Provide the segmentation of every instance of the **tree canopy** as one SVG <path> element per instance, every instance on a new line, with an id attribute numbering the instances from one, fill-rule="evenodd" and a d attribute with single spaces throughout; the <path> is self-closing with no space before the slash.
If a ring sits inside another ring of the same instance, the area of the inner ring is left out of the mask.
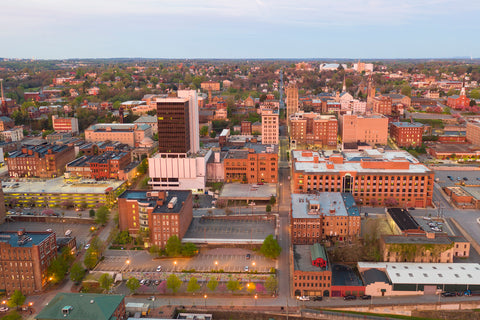
<path id="1" fill-rule="evenodd" d="M 126 282 L 126 286 L 130 291 L 131 295 L 132 294 L 140 287 L 140 283 L 139 280 L 133 277 L 130 277 Z"/>
<path id="2" fill-rule="evenodd" d="M 187 291 L 191 293 L 194 293 L 200 290 L 201 287 L 198 282 L 197 278 L 193 277 L 192 278 L 191 277 L 187 286 Z"/>
<path id="3" fill-rule="evenodd" d="M 102 206 L 96 211 L 95 216 L 95 222 L 102 225 L 106 224 L 108 221 L 110 213 L 110 211 L 106 206 Z"/>
<path id="4" fill-rule="evenodd" d="M 181 286 L 182 285 L 182 281 L 174 274 L 171 274 L 167 279 L 167 288 L 171 290 L 174 293 L 176 293 Z"/>
<path id="5" fill-rule="evenodd" d="M 269 258 L 276 259 L 280 254 L 282 250 L 282 249 L 278 243 L 278 241 L 272 236 L 274 235 L 268 235 L 265 239 L 261 247 L 260 251 L 264 256 Z"/>
<path id="6" fill-rule="evenodd" d="M 10 298 L 7 302 L 7 305 L 12 308 L 17 308 L 18 310 L 18 307 L 23 305 L 26 299 L 26 298 L 22 293 L 21 291 L 17 290 L 16 289 Z"/>
<path id="7" fill-rule="evenodd" d="M 109 290 L 114 281 L 113 277 L 111 276 L 107 273 L 104 273 L 100 276 L 99 281 L 100 287 L 106 290 Z"/>

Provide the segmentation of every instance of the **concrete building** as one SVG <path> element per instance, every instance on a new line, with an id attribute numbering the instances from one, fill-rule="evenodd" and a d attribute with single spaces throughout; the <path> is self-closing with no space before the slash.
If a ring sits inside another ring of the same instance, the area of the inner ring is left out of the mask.
<path id="1" fill-rule="evenodd" d="M 13 142 L 22 141 L 24 137 L 23 132 L 23 127 L 19 126 L 14 127 L 14 128 L 2 131 L 0 131 L 0 139 L 3 141 L 9 142 Z"/>
<path id="2" fill-rule="evenodd" d="M 471 121 L 467 121 L 466 130 L 466 140 L 472 144 L 476 146 L 480 146 L 480 120 L 469 120 Z"/>
<path id="3" fill-rule="evenodd" d="M 152 138 L 153 134 L 150 126 L 145 124 L 139 124 L 141 125 L 133 124 L 107 123 L 101 123 L 92 125 L 85 130 L 85 140 L 89 142 L 116 141 L 127 144 L 132 147 L 138 147 L 141 142 L 146 138 Z"/>
<path id="4" fill-rule="evenodd" d="M 191 191 L 152 191 L 128 190 L 119 196 L 119 226 L 121 231 L 127 231 L 132 235 L 147 234 L 147 241 L 150 245 L 154 244 L 164 248 L 169 238 L 175 235 L 181 240 L 187 231 L 193 217 L 193 200 Z"/>
<path id="5" fill-rule="evenodd" d="M 14 121 L 10 118 L 6 116 L 0 116 L 0 131 L 3 131 L 14 128 L 15 126 L 15 125 Z"/>
<path id="6" fill-rule="evenodd" d="M 278 148 L 274 147 L 252 144 L 247 144 L 246 149 L 233 149 L 229 150 L 224 160 L 224 172 L 225 182 L 239 182 L 251 184 L 260 183 L 278 183 Z"/>
<path id="7" fill-rule="evenodd" d="M 268 109 L 270 108 L 265 108 L 261 110 L 262 122 L 262 144 L 268 144 L 279 145 L 279 115 L 278 110 Z"/>
<path id="8" fill-rule="evenodd" d="M 372 146 L 379 145 L 386 145 L 388 140 L 388 118 L 379 114 L 375 114 L 371 115 L 362 116 L 358 115 L 344 115 L 340 116 L 340 130 L 343 144 L 348 143 L 365 143 Z"/>
<path id="9" fill-rule="evenodd" d="M 74 134 L 78 134 L 79 132 L 78 119 L 73 117 L 64 117 L 66 118 L 55 116 L 57 115 L 52 115 L 52 123 L 54 131 L 59 133 L 66 132 L 70 132 Z"/>
<path id="10" fill-rule="evenodd" d="M 134 124 L 142 125 L 144 124 L 149 125 L 152 129 L 152 133 L 158 133 L 158 121 L 156 116 L 144 115 L 141 116 L 141 117 L 134 121 Z"/>
<path id="11" fill-rule="evenodd" d="M 47 270 L 52 260 L 56 258 L 57 252 L 55 233 L 49 232 L 26 232 L 23 228 L 16 232 L 0 232 L 0 289 L 10 295 L 16 290 L 20 291 L 24 294 L 30 294 L 39 292 L 43 290 L 48 282 Z"/>
<path id="12" fill-rule="evenodd" d="M 390 135 L 393 141 L 400 147 L 415 147 L 422 146 L 423 142 L 422 140 L 424 129 L 423 123 L 413 122 L 415 123 L 407 122 L 392 122 L 390 128 Z"/>
<path id="13" fill-rule="evenodd" d="M 62 320 L 66 319 L 85 320 L 123 320 L 127 318 L 125 307 L 124 295 L 106 294 L 78 293 L 73 293 L 61 292 L 48 302 L 35 318 L 38 320 Z"/>
<path id="14" fill-rule="evenodd" d="M 390 97 L 386 96 L 378 96 L 374 98 L 373 99 L 373 112 L 376 113 L 384 115 L 391 115 L 392 113 L 392 100 Z"/>
<path id="15" fill-rule="evenodd" d="M 298 112 L 290 116 L 290 135 L 292 144 L 296 146 L 301 145 L 312 144 L 322 148 L 336 148 L 337 144 L 338 126 L 338 122 L 335 116 L 331 115 L 321 115 L 317 113 L 310 113 Z"/>
<path id="16" fill-rule="evenodd" d="M 75 153 L 73 146 L 63 145 L 43 144 L 45 145 L 33 146 L 23 146 L 21 150 L 13 152 L 7 157 L 8 171 L 10 177 L 34 177 L 47 178 L 58 177 L 64 173 L 66 164 L 74 159 Z"/>
<path id="17" fill-rule="evenodd" d="M 290 85 L 288 86 L 287 86 L 285 91 L 286 93 L 286 113 L 287 119 L 289 119 L 291 114 L 298 112 L 299 108 L 299 100 L 298 89 L 296 85 Z"/>
<path id="18" fill-rule="evenodd" d="M 293 269 L 293 291 L 295 296 L 314 296 L 329 297 L 330 293 L 332 278 L 332 273 L 331 268 L 325 248 L 318 243 L 314 243 L 313 245 L 293 245 L 293 260 L 294 264 Z"/>
<path id="19" fill-rule="evenodd" d="M 314 244 L 323 240 L 340 241 L 352 240 L 360 235 L 360 214 L 353 197 L 351 193 L 329 192 L 322 192 L 317 195 L 309 194 L 292 194 L 291 228 L 292 232 L 292 244 Z"/>
<path id="20" fill-rule="evenodd" d="M 397 206 L 420 207 L 432 206 L 432 199 L 434 179 L 434 172 L 420 162 L 406 151 L 386 151 L 375 149 L 358 152 L 343 152 L 343 155 L 334 154 L 328 157 L 323 157 L 317 152 L 296 150 L 292 152 L 292 188 L 294 193 L 339 192 L 351 193 L 357 202 L 368 205 L 378 205 L 383 206 L 385 202 L 396 202 Z"/>

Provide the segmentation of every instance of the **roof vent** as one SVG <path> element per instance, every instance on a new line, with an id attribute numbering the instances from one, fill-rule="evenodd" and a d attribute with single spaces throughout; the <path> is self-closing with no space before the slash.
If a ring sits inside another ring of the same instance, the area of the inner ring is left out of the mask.
<path id="1" fill-rule="evenodd" d="M 71 306 L 66 306 L 62 308 L 62 313 L 64 317 L 68 316 L 73 309 L 73 307 Z"/>
<path id="2" fill-rule="evenodd" d="M 90 299 L 90 303 L 93 304 L 94 302 L 93 298 L 91 301 Z"/>

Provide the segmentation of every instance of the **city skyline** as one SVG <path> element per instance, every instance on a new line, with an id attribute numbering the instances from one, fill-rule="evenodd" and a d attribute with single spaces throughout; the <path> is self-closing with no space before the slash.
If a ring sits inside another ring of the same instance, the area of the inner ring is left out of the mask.
<path id="1" fill-rule="evenodd" d="M 480 45 L 471 41 L 471 36 L 480 28 L 471 22 L 480 10 L 480 4 L 467 1 L 432 0 L 419 2 L 410 0 L 395 4 L 388 0 L 350 0 L 340 3 L 321 1 L 304 1 L 292 3 L 287 1 L 248 0 L 238 3 L 213 0 L 200 3 L 186 0 L 173 2 L 145 0 L 132 3 L 125 0 L 115 1 L 96 1 L 88 0 L 73 4 L 56 0 L 38 2 L 27 0 L 20 3 L 4 3 L 0 17 L 0 41 L 4 44 L 1 56 L 7 58 L 61 59 L 70 58 L 105 58 L 128 57 L 159 58 L 224 58 L 228 59 L 249 58 L 362 58 L 445 58 L 478 56 Z"/>

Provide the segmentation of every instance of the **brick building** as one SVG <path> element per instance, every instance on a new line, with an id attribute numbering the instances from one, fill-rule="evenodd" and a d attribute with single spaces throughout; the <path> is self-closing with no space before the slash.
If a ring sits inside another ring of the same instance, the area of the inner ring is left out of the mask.
<path id="1" fill-rule="evenodd" d="M 323 296 L 328 297 L 330 294 L 332 279 L 332 273 L 325 248 L 318 243 L 314 243 L 313 245 L 293 245 L 293 260 L 294 264 L 293 277 L 293 291 L 295 296 Z M 321 265 L 316 265 L 315 261 L 321 259 L 325 263 Z"/>
<path id="2" fill-rule="evenodd" d="M 292 187 L 294 193 L 339 192 L 351 193 L 357 202 L 368 205 L 378 205 L 383 206 L 387 199 L 392 204 L 401 206 L 424 207 L 432 205 L 432 199 L 434 179 L 434 172 L 420 162 L 406 151 L 384 151 L 376 149 L 359 152 L 343 152 L 343 155 L 332 155 L 328 157 L 323 157 L 317 152 L 296 150 L 292 152 Z"/>
<path id="3" fill-rule="evenodd" d="M 1 116 L 0 119 L 0 131 L 3 131 L 14 128 L 15 126 L 15 125 L 14 121 L 10 118 L 5 116 Z"/>
<path id="4" fill-rule="evenodd" d="M 460 95 L 453 95 L 448 97 L 447 100 L 447 106 L 457 110 L 464 110 L 469 107 L 470 101 L 470 100 L 466 95 L 465 89 L 463 86 L 460 93 Z"/>
<path id="5" fill-rule="evenodd" d="M 392 100 L 390 97 L 386 96 L 378 96 L 374 98 L 373 99 L 373 112 L 376 113 L 384 115 L 391 115 L 392 113 Z"/>
<path id="6" fill-rule="evenodd" d="M 292 194 L 291 228 L 293 244 L 314 244 L 323 240 L 342 241 L 354 239 L 360 235 L 360 214 L 353 197 L 350 193 L 330 192 L 322 192 L 317 195 L 309 194 Z"/>
<path id="7" fill-rule="evenodd" d="M 266 183 L 277 183 L 278 179 L 278 149 L 267 146 L 249 144 L 246 149 L 233 149 L 229 150 L 224 160 L 224 172 L 225 182 L 240 182 L 252 184 L 265 182 Z"/>
<path id="8" fill-rule="evenodd" d="M 372 146 L 379 145 L 386 145 L 388 140 L 388 118 L 379 114 L 372 115 L 367 115 L 363 116 L 357 115 L 344 115 L 340 116 L 340 130 L 343 144 L 348 143 L 365 143 Z"/>
<path id="9" fill-rule="evenodd" d="M 392 122 L 390 128 L 390 135 L 393 141 L 400 147 L 414 147 L 421 146 L 423 142 L 422 139 L 424 128 L 423 124 L 415 122 L 414 123 L 406 122 Z"/>
<path id="10" fill-rule="evenodd" d="M 244 135 L 251 135 L 252 133 L 252 123 L 249 121 L 242 121 L 241 124 L 241 134 Z"/>
<path id="11" fill-rule="evenodd" d="M 469 120 L 471 121 L 467 121 L 466 130 L 466 140 L 472 144 L 476 146 L 480 146 L 480 120 Z"/>
<path id="12" fill-rule="evenodd" d="M 145 137 L 152 138 L 153 134 L 150 126 L 145 124 L 131 124 L 109 123 L 101 123 L 92 125 L 85 130 L 85 140 L 90 142 L 111 141 L 116 141 L 127 144 L 132 147 L 138 147 Z"/>
<path id="13" fill-rule="evenodd" d="M 337 144 L 338 126 L 338 122 L 334 115 L 321 115 L 317 113 L 306 113 L 301 112 L 290 115 L 290 135 L 292 144 L 294 140 L 297 145 L 302 144 L 313 144 L 321 147 L 332 148 L 336 148 Z"/>
<path id="14" fill-rule="evenodd" d="M 52 260 L 56 258 L 57 252 L 55 233 L 49 232 L 27 232 L 23 229 L 16 232 L 0 232 L 0 290 L 4 290 L 8 295 L 12 294 L 15 290 L 19 290 L 24 294 L 29 294 L 39 292 L 46 286 L 48 281 L 47 274 L 47 270 Z"/>
<path id="15" fill-rule="evenodd" d="M 66 118 L 55 116 L 57 115 L 52 115 L 52 123 L 54 131 L 59 133 L 64 132 L 70 132 L 76 134 L 80 133 L 79 132 L 78 119 L 73 117 L 64 117 Z"/>
<path id="16" fill-rule="evenodd" d="M 123 170 L 131 161 L 131 157 L 130 152 L 116 152 L 108 151 L 98 155 L 88 156 L 83 156 L 71 162 L 66 165 L 66 171 L 70 177 L 79 177 L 90 178 L 98 180 L 109 179 L 119 179 L 120 170 Z"/>
<path id="17" fill-rule="evenodd" d="M 43 144 L 45 145 L 33 146 L 23 146 L 20 151 L 11 152 L 6 160 L 8 165 L 8 172 L 10 177 L 31 177 L 50 178 L 62 175 L 65 170 L 65 165 L 75 158 L 74 146 L 63 145 Z"/>
<path id="18" fill-rule="evenodd" d="M 119 196 L 118 200 L 119 206 L 119 226 L 121 231 L 127 231 L 132 235 L 136 236 L 140 233 L 147 233 L 147 241 L 152 245 L 154 244 L 164 248 L 167 242 L 170 237 L 175 235 L 181 240 L 187 231 L 193 217 L 193 203 L 191 191 L 153 191 L 127 190 Z"/>

